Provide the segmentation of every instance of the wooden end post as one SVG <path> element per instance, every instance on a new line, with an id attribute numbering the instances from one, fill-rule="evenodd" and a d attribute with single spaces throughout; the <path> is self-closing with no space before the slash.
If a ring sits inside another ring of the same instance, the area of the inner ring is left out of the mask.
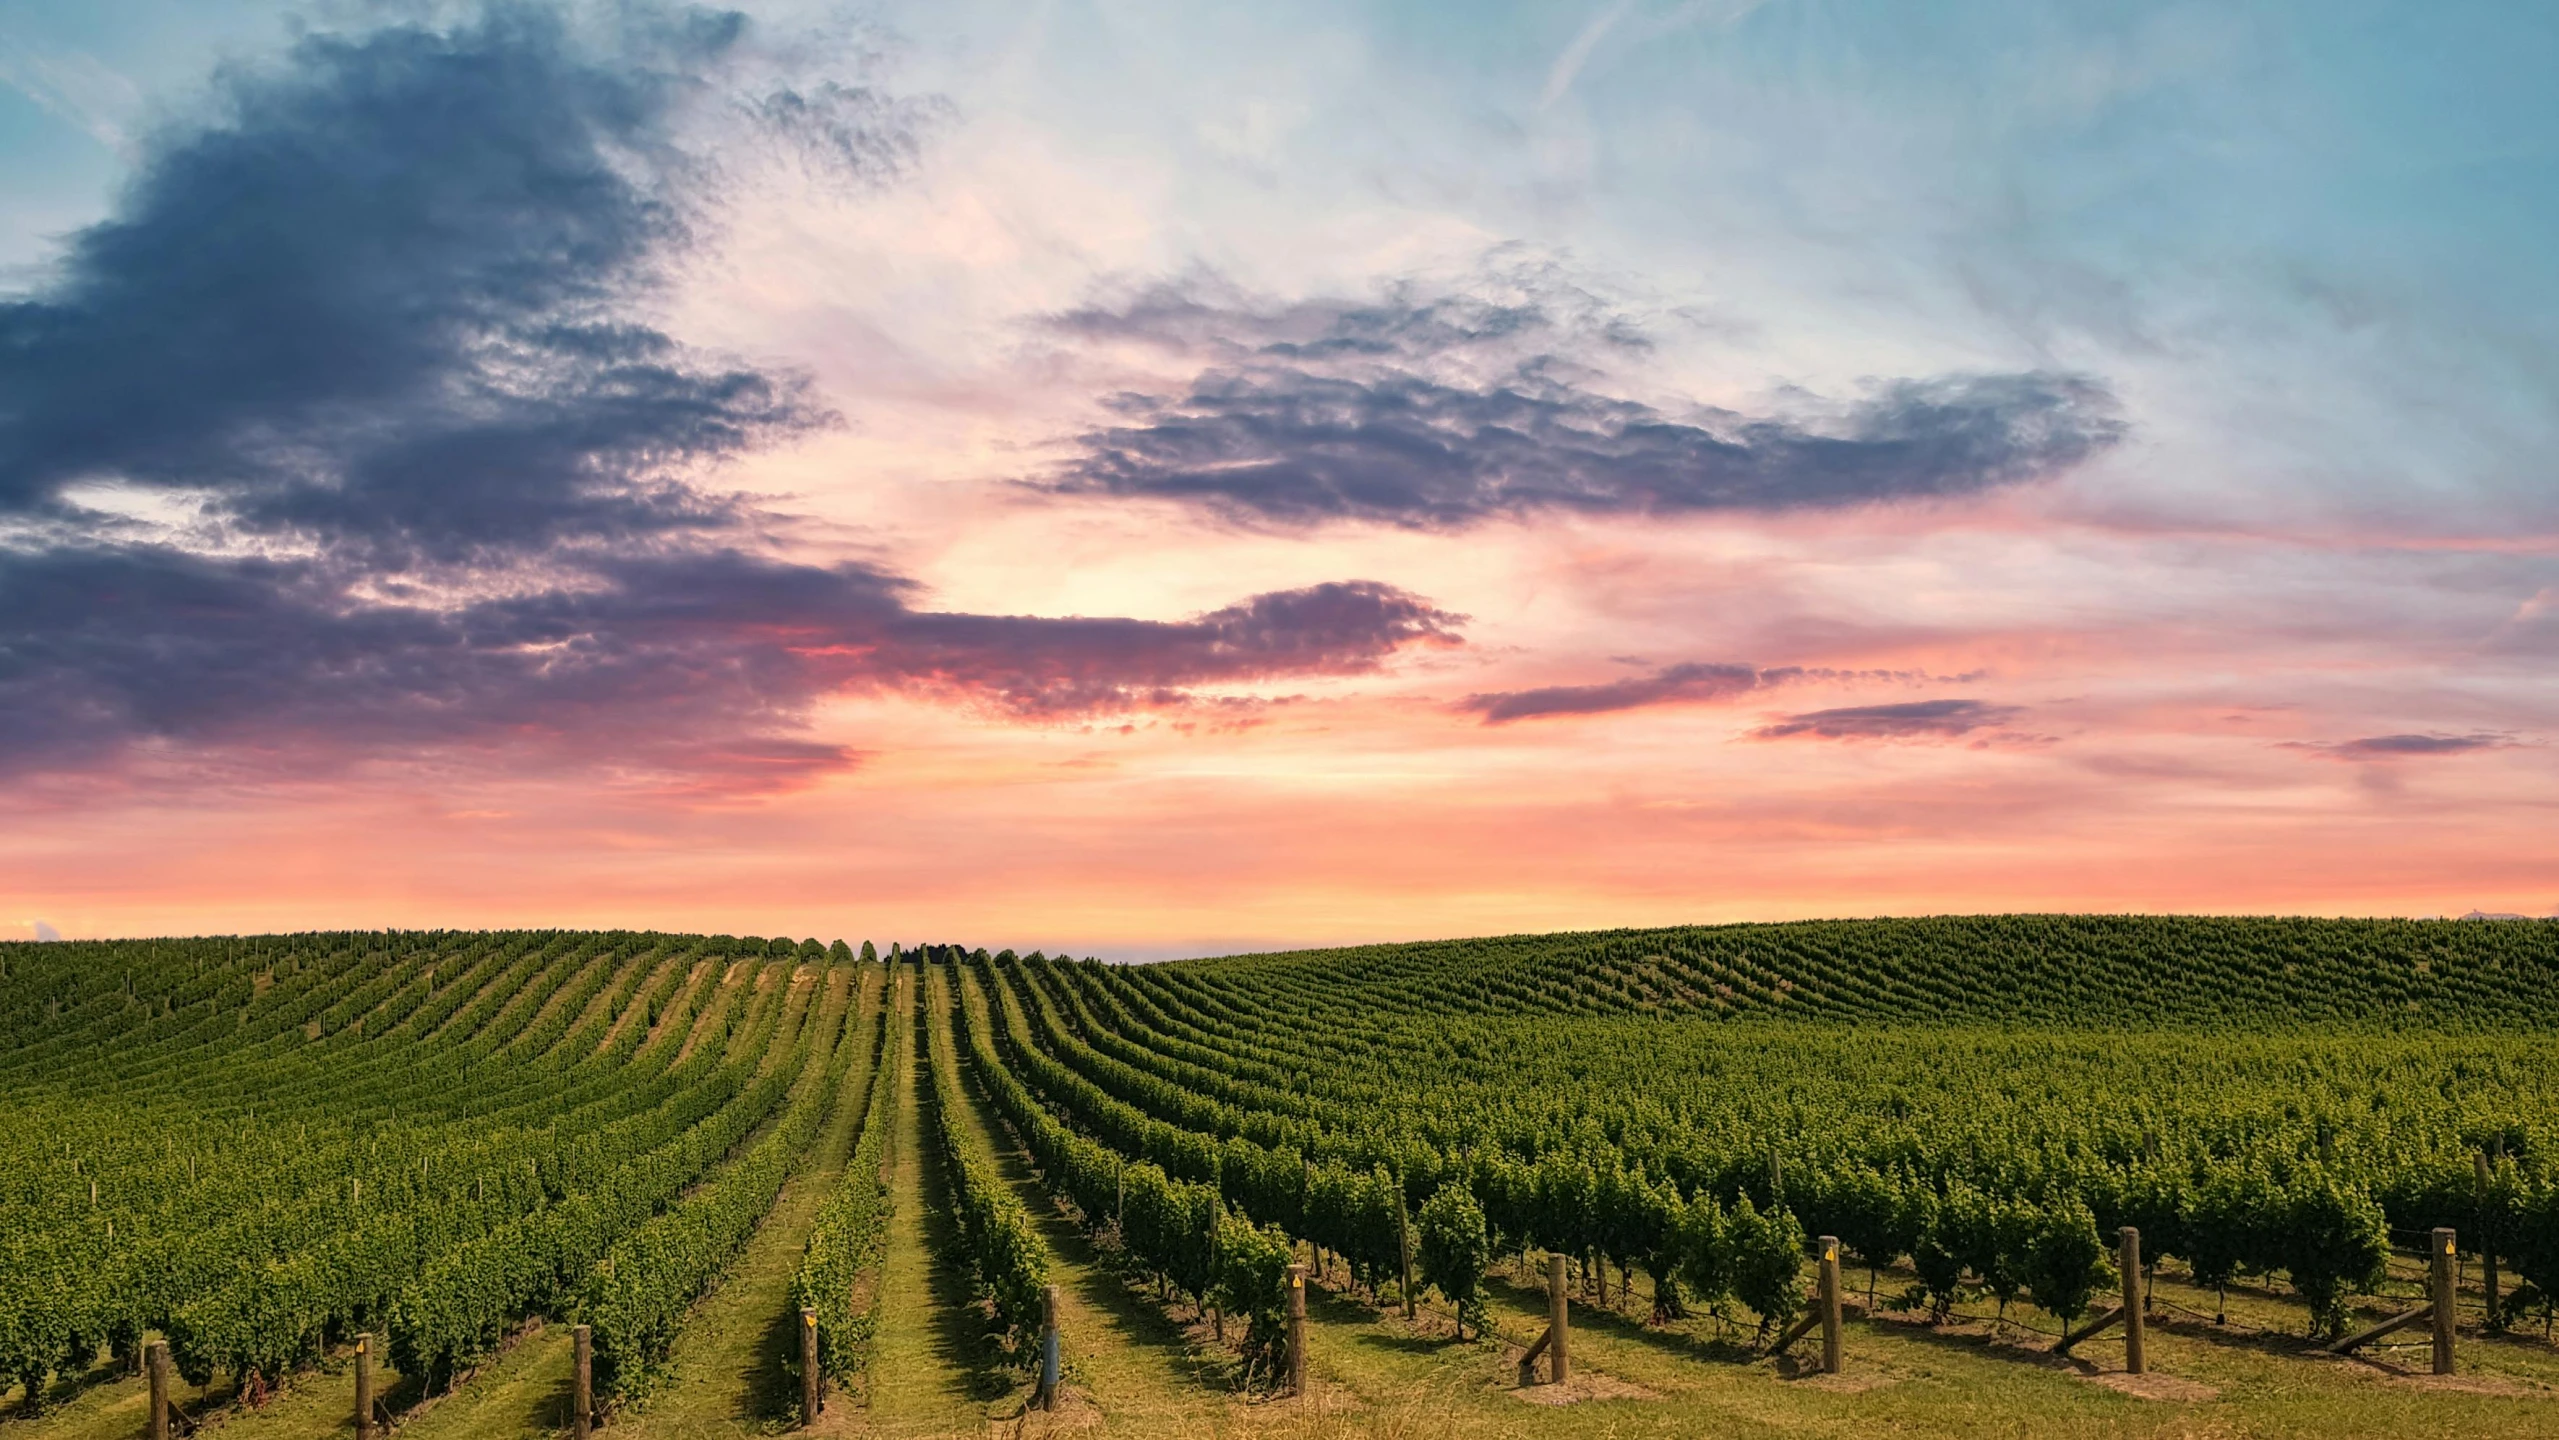
<path id="1" fill-rule="evenodd" d="M 799 1313 L 801 1382 L 803 1427 L 812 1426 L 816 1423 L 823 1404 L 816 1310 L 804 1306 Z"/>
<path id="2" fill-rule="evenodd" d="M 1400 1290 L 1404 1317 L 1408 1323 L 1416 1318 L 1416 1301 L 1408 1217 L 1408 1203 L 1400 1179 L 1396 1191 L 1396 1223 L 1400 1273 Z"/>
<path id="3" fill-rule="evenodd" d="M 2123 1277 L 2123 1308 L 2126 1348 L 2126 1373 L 2137 1375 L 2145 1373 L 2145 1324 L 2141 1261 L 2140 1233 L 2136 1227 L 2125 1226 L 2119 1232 L 2120 1248 L 2119 1263 Z"/>
<path id="4" fill-rule="evenodd" d="M 355 1434 L 358 1440 L 373 1440 L 374 1393 L 371 1337 L 368 1333 L 355 1336 L 354 1379 Z"/>
<path id="5" fill-rule="evenodd" d="M 592 1334 L 590 1325 L 579 1324 L 572 1327 L 573 1349 L 572 1440 L 589 1440 L 594 1410 L 592 1372 Z"/>
<path id="6" fill-rule="evenodd" d="M 1550 1371 L 1553 1383 L 1561 1385 L 1569 1379 L 1568 1334 L 1569 1291 L 1567 1285 L 1565 1256 L 1551 1253 L 1548 1262 L 1548 1284 L 1550 1308 Z"/>
<path id="7" fill-rule="evenodd" d="M 1824 1374 L 1838 1374 L 1841 1369 L 1841 1301 L 1840 1242 L 1835 1236 L 1823 1236 L 1818 1238 L 1819 1268 L 1819 1301 L 1823 1343 L 1821 1367 Z"/>
<path id="8" fill-rule="evenodd" d="M 1058 1326 L 1059 1287 L 1051 1285 L 1044 1288 L 1042 1299 L 1042 1333 L 1038 1380 L 1035 1395 L 1035 1407 L 1044 1411 L 1054 1411 L 1061 1377 L 1060 1342 Z"/>
<path id="9" fill-rule="evenodd" d="M 1306 1265 L 1292 1262 L 1288 1268 L 1287 1322 L 1288 1328 L 1288 1383 L 1291 1396 L 1302 1396 L 1305 1392 L 1306 1355 L 1305 1336 L 1305 1297 Z"/>
<path id="10" fill-rule="evenodd" d="M 2432 1367 L 2433 1373 L 2443 1375 L 2454 1374 L 2454 1345 L 2456 1314 L 2455 1264 L 2456 1232 L 2452 1227 L 2437 1227 L 2431 1235 Z"/>
<path id="11" fill-rule="evenodd" d="M 169 1440 L 169 1390 L 170 1362 L 167 1344 L 163 1341 L 151 1341 L 145 1351 L 145 1366 L 148 1377 L 149 1392 L 146 1431 L 147 1440 Z"/>

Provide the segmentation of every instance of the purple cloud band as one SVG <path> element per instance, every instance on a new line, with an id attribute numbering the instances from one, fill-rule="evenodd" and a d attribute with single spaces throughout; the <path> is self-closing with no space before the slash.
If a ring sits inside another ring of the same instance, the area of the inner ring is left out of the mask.
<path id="1" fill-rule="evenodd" d="M 1563 314 L 1539 299 L 1499 306 L 1400 295 L 1373 302 L 1323 301 L 1273 308 L 1159 288 L 1116 308 L 1092 307 L 1053 319 L 1054 330 L 1086 342 L 1142 342 L 1211 361 L 1179 394 L 1124 394 L 1113 405 L 1127 420 L 1076 437 L 1077 455 L 1043 484 L 1058 492 L 1187 500 L 1247 519 L 1294 525 L 1350 520 L 1441 530 L 1544 512 L 1659 514 L 1836 507 L 1920 496 L 1963 494 L 2053 476 L 2116 444 L 2126 432 L 2109 389 L 2089 376 L 2038 372 L 1894 380 L 1818 419 L 1755 417 L 1701 406 L 1676 414 L 1590 389 L 1583 353 L 1642 347 L 1623 320 L 1595 313 Z"/>
<path id="2" fill-rule="evenodd" d="M 1802 739 L 1838 740 L 1952 738 L 2006 724 L 2024 713 L 2022 708 L 1965 699 L 1942 699 L 1906 703 L 1834 708 L 1794 715 L 1751 732 L 1754 738 L 1765 740 Z"/>
<path id="3" fill-rule="evenodd" d="M 74 237 L 53 279 L 0 307 L 0 518 L 27 539 L 0 549 L 0 772 L 98 765 L 137 746 L 290 748 L 303 766 L 370 751 L 536 744 L 602 763 L 779 775 L 851 760 L 797 734 L 818 698 L 843 688 L 919 689 L 1034 718 L 1184 702 L 1187 687 L 1370 669 L 1403 646 L 1453 641 L 1460 618 L 1384 584 L 1354 580 L 1258 596 L 1186 621 L 955 614 L 917 608 L 910 581 L 875 567 L 792 563 L 761 548 L 756 507 L 700 483 L 716 465 L 831 422 L 800 376 L 698 353 L 636 317 L 690 237 L 691 186 L 711 169 L 685 148 L 698 107 L 787 136 L 838 173 L 885 182 L 916 159 L 915 127 L 937 112 L 830 82 L 754 95 L 726 94 L 743 18 L 640 4 L 622 10 L 611 51 L 596 50 L 544 6 L 509 3 L 447 30 L 414 25 L 306 37 L 277 68 L 227 74 L 217 115 L 157 139 L 116 215 Z M 80 485 L 100 478 L 173 498 L 191 519 L 157 530 L 80 506 Z"/>
<path id="4" fill-rule="evenodd" d="M 2359 738 L 2340 742 L 2285 742 L 2283 748 L 2303 750 L 2331 759 L 2377 761 L 2457 755 L 2516 747 L 2519 742 L 2511 735 L 2489 732 L 2476 732 L 2465 735 L 2426 733 L 2403 733 Z"/>

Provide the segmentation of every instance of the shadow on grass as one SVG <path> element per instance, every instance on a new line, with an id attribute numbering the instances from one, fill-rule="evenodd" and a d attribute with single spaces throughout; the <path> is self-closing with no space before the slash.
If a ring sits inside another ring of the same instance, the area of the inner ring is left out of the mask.
<path id="1" fill-rule="evenodd" d="M 987 1314 L 975 1298 L 959 1257 L 959 1239 L 950 1211 L 951 1180 L 937 1146 L 931 1142 L 936 1102 L 928 1087 L 919 1087 L 917 1102 L 923 1134 L 916 1148 L 925 1199 L 923 1226 L 928 1249 L 934 1309 L 933 1349 L 937 1358 L 967 1378 L 967 1399 L 990 1404 L 1016 1389 L 1016 1378 L 987 1326 Z M 920 1032 L 916 1040 L 920 1051 L 925 1038 Z"/>
<path id="2" fill-rule="evenodd" d="M 1194 1382 L 1240 1391 L 1246 1386 L 1240 1361 L 1222 1351 L 1204 1352 L 1167 1310 L 1167 1303 L 1146 1292 L 1143 1279 L 1124 1275 L 1046 1191 L 1025 1147 L 986 1097 L 973 1067 L 963 1066 L 963 1091 L 970 1099 L 1001 1176 L 1012 1185 L 1061 1268 L 1072 1273 L 1057 1277 L 1085 1304 L 1102 1315 L 1121 1344 L 1155 1351 Z"/>
<path id="3" fill-rule="evenodd" d="M 1585 1331 L 1644 1346 L 1665 1354 L 1686 1359 L 1729 1364 L 1750 1364 L 1766 1358 L 1760 1352 L 1728 1338 L 1700 1336 L 1689 1330 L 1658 1328 L 1633 1321 L 1615 1311 L 1584 1304 L 1574 1305 L 1569 1323 L 1575 1332 Z M 1538 1322 L 1541 1330 L 1547 1313 L 1547 1297 L 1542 1287 L 1531 1288 L 1489 1271 L 1486 1280 L 1488 1294 L 1507 1305 L 1514 1314 Z"/>
<path id="4" fill-rule="evenodd" d="M 790 1421 L 798 1419 L 798 1384 L 791 1370 L 799 1340 L 799 1315 L 786 1304 L 775 1313 L 756 1346 L 754 1368 L 749 1378 L 748 1411 L 757 1421 Z"/>
<path id="5" fill-rule="evenodd" d="M 1364 1328 L 1354 1337 L 1354 1343 L 1368 1349 L 1419 1356 L 1435 1356 L 1451 1348 L 1478 1344 L 1476 1340 L 1459 1341 L 1452 1335 L 1434 1336 L 1405 1333 L 1401 1334 L 1380 1330 L 1372 1326 Z"/>

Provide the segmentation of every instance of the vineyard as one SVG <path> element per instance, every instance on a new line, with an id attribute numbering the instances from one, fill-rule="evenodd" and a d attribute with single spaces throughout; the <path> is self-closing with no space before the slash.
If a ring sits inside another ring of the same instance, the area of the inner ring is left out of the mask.
<path id="1" fill-rule="evenodd" d="M 410 1433 L 977 1433 L 992 1423 L 1144 1433 L 1782 1433 L 1857 1425 L 1923 1433 L 2559 1433 L 2559 924 L 1982 916 L 1531 936 L 1117 966 L 964 946 L 619 933 L 377 933 L 0 946 L 0 1438 L 139 1434 L 164 1390 L 173 1433 L 213 1421 L 255 1436 L 346 1433 L 351 1385 L 378 1387 L 364 1423 Z M 1522 1361 L 1569 1299 L 1573 1379 L 1550 1385 Z M 2416 1329 L 2343 1356 L 2332 1346 L 2433 1302 L 2438 1374 Z M 2057 1343 L 2122 1300 L 2149 1319 L 2147 1374 L 2135 1325 Z M 1827 1316 L 1826 1355 L 1779 1345 Z"/>

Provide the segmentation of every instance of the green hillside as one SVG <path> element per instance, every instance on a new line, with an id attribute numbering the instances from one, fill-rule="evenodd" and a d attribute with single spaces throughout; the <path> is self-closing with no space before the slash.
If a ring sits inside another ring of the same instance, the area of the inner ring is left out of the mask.
<path id="1" fill-rule="evenodd" d="M 1799 922 L 1515 936 L 1305 951 L 1180 962 L 1233 984 L 1281 987 L 1292 1002 L 1327 1012 L 1424 1009 L 1473 1014 L 1769 1014 L 1828 1020 L 2049 1025 L 2297 1027 L 2343 1025 L 2559 1029 L 2559 922 L 2521 922 L 2019 915 Z"/>
<path id="2" fill-rule="evenodd" d="M 165 1343 L 186 1412 L 280 1440 L 343 1432 L 354 1336 L 371 1334 L 383 1406 L 420 1436 L 557 1434 L 571 1403 L 569 1325 L 591 1326 L 598 1410 L 635 1437 L 747 1436 L 799 1423 L 799 1307 L 818 1314 L 823 1433 L 925 1435 L 1100 1425 L 1107 1434 L 1981 1433 L 2548 1434 L 2559 1398 L 2559 925 L 2023 916 L 1731 926 L 1435 942 L 1116 966 L 982 949 L 621 932 L 369 933 L 0 946 L 0 1440 L 139 1434 L 144 1346 Z M 2407 1364 L 2317 1359 L 2328 1340 L 2416 1303 L 2436 1228 L 2456 1232 L 2459 1373 L 2380 1392 Z M 1874 1307 L 1851 1327 L 1841 1376 L 1767 1349 L 1805 1304 L 1813 1239 L 1835 1235 Z M 2140 1232 L 2158 1378 L 2120 1376 L 2120 1341 L 2055 1355 L 2060 1329 L 2112 1302 L 2119 1228 Z M 1555 1392 L 1521 1384 L 1513 1361 L 1537 1333 L 1548 1254 L 1570 1274 L 1584 1379 Z M 1052 1286 L 1064 1330 L 1066 1410 L 1023 1413 Z M 1309 1269 L 1308 1391 L 1287 1397 L 1286 1268 Z M 1423 1292 L 1406 1318 L 1402 1244 L 1411 1241 Z"/>

